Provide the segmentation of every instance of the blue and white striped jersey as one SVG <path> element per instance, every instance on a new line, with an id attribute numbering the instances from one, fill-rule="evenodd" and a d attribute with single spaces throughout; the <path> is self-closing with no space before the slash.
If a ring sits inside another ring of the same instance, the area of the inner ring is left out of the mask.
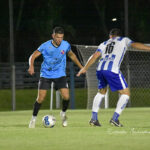
<path id="1" fill-rule="evenodd" d="M 127 47 L 130 46 L 130 45 L 133 41 L 126 37 L 116 37 L 114 38 L 110 38 L 109 40 L 104 42 L 100 44 L 97 50 L 97 51 L 101 52 L 101 57 L 99 61 L 98 68 L 97 66 L 97 71 L 102 70 L 107 70 L 115 73 L 119 73 L 120 71 L 120 66 L 126 51 Z"/>

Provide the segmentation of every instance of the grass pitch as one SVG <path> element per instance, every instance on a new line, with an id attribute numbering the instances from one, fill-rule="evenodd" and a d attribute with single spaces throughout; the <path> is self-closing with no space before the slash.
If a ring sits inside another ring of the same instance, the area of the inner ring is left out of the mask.
<path id="1" fill-rule="evenodd" d="M 150 148 L 150 108 L 127 108 L 120 117 L 120 121 L 124 126 L 123 128 L 113 127 L 108 123 L 113 114 L 114 109 L 101 109 L 99 112 L 99 120 L 103 127 L 93 127 L 89 126 L 88 122 L 91 116 L 91 110 L 68 110 L 67 117 L 68 115 L 68 127 L 61 127 L 61 120 L 59 114 L 60 110 L 55 110 L 51 111 L 47 110 L 40 110 L 37 120 L 36 129 L 29 129 L 28 124 L 31 118 L 32 110 L 26 111 L 4 112 L 0 112 L 0 150 L 117 150 L 140 150 L 144 149 L 146 150 Z M 42 117 L 48 114 L 53 114 L 56 118 L 56 124 L 54 128 L 44 128 L 42 125 Z"/>

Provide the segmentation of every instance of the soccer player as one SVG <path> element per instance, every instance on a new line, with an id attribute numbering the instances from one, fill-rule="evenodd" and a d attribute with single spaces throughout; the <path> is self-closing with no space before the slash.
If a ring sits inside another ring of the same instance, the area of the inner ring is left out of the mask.
<path id="1" fill-rule="evenodd" d="M 98 120 L 98 115 L 99 107 L 101 104 L 101 102 L 105 95 L 107 91 L 107 85 L 109 85 L 110 89 L 113 91 L 118 91 L 120 95 L 115 111 L 110 121 L 110 125 L 111 124 L 118 127 L 124 126 L 120 123 L 118 118 L 126 106 L 128 102 L 130 96 L 130 92 L 127 84 L 124 77 L 121 72 L 120 70 L 120 66 L 128 46 L 132 46 L 133 48 L 150 51 L 150 47 L 143 44 L 142 43 L 134 42 L 130 39 L 127 37 L 123 37 L 121 36 L 121 32 L 119 29 L 115 28 L 110 31 L 108 40 L 100 44 L 98 48 L 95 53 L 91 56 L 84 67 L 78 72 L 77 76 L 79 76 L 87 71 L 90 66 L 100 57 L 99 63 L 96 71 L 98 82 L 98 92 L 94 98 L 93 102 L 92 111 L 92 117 L 89 123 L 90 125 L 95 126 L 101 126 L 101 125 Z"/>
<path id="2" fill-rule="evenodd" d="M 62 98 L 62 110 L 60 114 L 62 120 L 62 124 L 65 128 L 67 126 L 67 122 L 66 111 L 68 109 L 69 101 L 69 91 L 67 82 L 66 77 L 66 55 L 68 55 L 71 59 L 80 69 L 83 67 L 80 63 L 75 54 L 72 52 L 70 44 L 67 41 L 63 40 L 64 36 L 64 29 L 61 27 L 54 27 L 52 35 L 52 39 L 40 45 L 40 47 L 36 50 L 34 52 L 30 57 L 29 60 L 29 67 L 28 71 L 31 76 L 35 73 L 34 70 L 34 60 L 42 54 L 43 58 L 43 62 L 41 66 L 39 83 L 38 86 L 38 93 L 36 101 L 34 104 L 32 118 L 29 124 L 29 128 L 35 128 L 35 126 L 36 118 L 42 103 L 46 97 L 47 91 L 50 87 L 51 83 L 54 82 L 55 84 L 55 89 L 60 91 Z"/>

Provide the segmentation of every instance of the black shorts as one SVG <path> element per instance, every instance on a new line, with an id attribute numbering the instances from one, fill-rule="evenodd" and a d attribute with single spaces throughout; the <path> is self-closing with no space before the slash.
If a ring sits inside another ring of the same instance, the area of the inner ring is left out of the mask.
<path id="1" fill-rule="evenodd" d="M 65 76 L 62 77 L 53 79 L 49 79 L 41 77 L 40 77 L 38 85 L 38 89 L 43 89 L 47 90 L 51 88 L 51 83 L 54 82 L 54 86 L 55 90 L 58 90 L 62 88 L 68 88 L 68 85 L 67 80 Z"/>

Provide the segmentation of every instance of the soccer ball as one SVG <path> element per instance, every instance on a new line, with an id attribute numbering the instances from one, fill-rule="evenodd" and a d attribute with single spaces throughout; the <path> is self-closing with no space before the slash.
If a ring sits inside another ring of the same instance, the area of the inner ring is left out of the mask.
<path id="1" fill-rule="evenodd" d="M 55 126 L 56 120 L 54 116 L 52 115 L 47 115 L 43 117 L 42 120 L 44 127 L 49 128 L 53 128 Z"/>

